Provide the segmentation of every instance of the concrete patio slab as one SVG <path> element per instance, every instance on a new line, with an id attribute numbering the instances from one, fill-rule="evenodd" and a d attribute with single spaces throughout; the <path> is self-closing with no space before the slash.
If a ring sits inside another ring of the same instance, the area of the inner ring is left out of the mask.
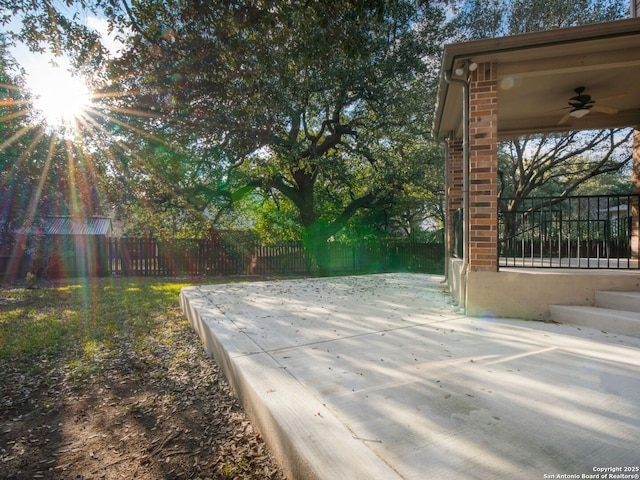
<path id="1" fill-rule="evenodd" d="M 422 479 L 427 478 L 518 479 L 567 478 L 607 478 L 613 467 L 635 479 L 640 473 L 640 339 L 606 333 L 589 328 L 512 319 L 472 318 L 457 314 L 438 276 L 409 273 L 185 287 L 181 295 L 181 307 L 218 363 L 290 479 Z"/>

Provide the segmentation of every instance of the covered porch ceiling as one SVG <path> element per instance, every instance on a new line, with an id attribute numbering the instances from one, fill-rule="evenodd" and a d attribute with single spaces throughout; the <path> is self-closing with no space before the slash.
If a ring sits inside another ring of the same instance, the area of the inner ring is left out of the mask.
<path id="1" fill-rule="evenodd" d="M 456 75 L 455 71 L 467 61 L 477 63 L 496 62 L 498 70 L 498 139 L 503 140 L 526 134 L 636 126 L 640 125 L 640 17 L 624 20 L 506 37 L 458 43 L 445 46 L 441 73 L 447 72 L 451 79 L 465 79 L 467 74 Z M 434 134 L 439 138 L 447 138 L 452 131 L 459 138 L 462 134 L 462 86 L 457 83 L 448 84 L 441 74 L 434 124 Z M 592 104 L 584 118 L 575 118 L 568 115 L 572 109 L 568 102 L 577 95 L 575 89 L 584 86 L 584 94 L 591 96 Z"/>

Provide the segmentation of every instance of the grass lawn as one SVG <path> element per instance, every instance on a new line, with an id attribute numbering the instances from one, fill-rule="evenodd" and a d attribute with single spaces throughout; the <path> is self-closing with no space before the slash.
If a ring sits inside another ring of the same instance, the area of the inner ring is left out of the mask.
<path id="1" fill-rule="evenodd" d="M 192 282 L 141 278 L 103 278 L 99 279 L 76 279 L 35 289 L 5 288 L 0 291 L 0 478 L 230 478 L 284 478 L 276 464 L 230 391 L 215 362 L 204 355 L 200 342 L 180 310 L 178 301 L 180 289 Z"/>
<path id="2" fill-rule="evenodd" d="M 189 283 L 142 279 L 108 279 L 71 280 L 68 284 L 36 289 L 5 289 L 0 297 L 0 359 L 24 360 L 34 368 L 39 368 L 34 358 L 63 356 L 72 365 L 99 368 L 98 358 L 119 354 L 123 345 L 133 346 L 137 352 L 152 348 L 153 340 L 160 339 L 176 326 L 187 323 L 180 313 L 177 302 L 181 288 Z"/>

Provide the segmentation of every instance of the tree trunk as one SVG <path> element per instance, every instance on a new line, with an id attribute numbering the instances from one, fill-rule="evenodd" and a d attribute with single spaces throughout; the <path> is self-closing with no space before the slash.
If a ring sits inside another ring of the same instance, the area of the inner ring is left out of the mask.
<path id="1" fill-rule="evenodd" d="M 312 274 L 320 276 L 328 276 L 331 272 L 331 268 L 329 255 L 327 229 L 316 223 L 305 228 L 305 236 L 304 240 L 305 250 L 305 255 L 307 267 Z"/>

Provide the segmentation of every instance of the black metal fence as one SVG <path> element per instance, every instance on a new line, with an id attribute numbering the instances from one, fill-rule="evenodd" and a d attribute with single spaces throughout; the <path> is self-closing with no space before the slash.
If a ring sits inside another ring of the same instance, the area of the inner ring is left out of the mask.
<path id="1" fill-rule="evenodd" d="M 504 198 L 499 200 L 499 265 L 505 267 L 593 268 L 623 269 L 638 268 L 638 260 L 633 255 L 632 242 L 638 231 L 638 213 L 640 205 L 640 195 L 601 195 L 559 198 L 547 197 L 530 198 L 522 200 Z"/>

